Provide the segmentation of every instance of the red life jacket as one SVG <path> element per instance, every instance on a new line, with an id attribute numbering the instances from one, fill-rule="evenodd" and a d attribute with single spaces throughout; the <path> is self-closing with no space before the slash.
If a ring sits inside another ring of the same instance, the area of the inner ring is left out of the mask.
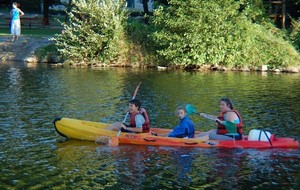
<path id="1" fill-rule="evenodd" d="M 150 123 L 148 115 L 145 109 L 143 108 L 141 108 L 140 111 L 130 115 L 130 127 L 134 127 L 135 129 L 136 125 L 135 121 L 135 117 L 137 114 L 141 114 L 145 119 L 145 123 L 142 126 L 142 132 L 145 133 L 149 132 L 150 130 Z"/>
<path id="2" fill-rule="evenodd" d="M 224 121 L 224 116 L 226 113 L 231 111 L 236 113 L 239 118 L 240 121 L 237 125 L 236 123 L 237 130 L 237 134 L 238 132 L 241 136 L 243 132 L 242 125 L 243 127 L 242 118 L 241 116 L 237 110 L 230 110 L 223 113 L 220 113 L 218 117 L 218 119 L 221 119 L 219 120 Z M 217 134 L 225 134 L 229 133 L 224 125 L 223 125 L 219 123 L 218 122 L 218 127 Z"/>

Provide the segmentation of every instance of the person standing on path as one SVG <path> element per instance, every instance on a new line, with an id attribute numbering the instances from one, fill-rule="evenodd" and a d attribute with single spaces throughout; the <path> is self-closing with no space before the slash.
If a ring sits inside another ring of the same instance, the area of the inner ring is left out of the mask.
<path id="1" fill-rule="evenodd" d="M 20 16 L 22 16 L 25 14 L 17 7 L 19 7 L 19 3 L 15 2 L 14 2 L 12 6 L 13 8 L 10 13 L 11 19 L 11 31 L 12 37 L 13 35 L 12 41 L 14 41 L 18 39 L 21 33 L 21 27 Z"/>

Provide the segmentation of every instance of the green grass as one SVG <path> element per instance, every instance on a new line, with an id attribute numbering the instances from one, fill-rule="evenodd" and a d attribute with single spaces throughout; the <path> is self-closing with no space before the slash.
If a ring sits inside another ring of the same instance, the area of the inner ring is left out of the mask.
<path id="1" fill-rule="evenodd" d="M 65 16 L 61 15 L 52 15 L 49 17 L 49 21 L 50 25 L 46 27 L 45 28 L 42 24 L 42 20 L 43 16 L 44 15 L 38 14 L 38 21 L 34 21 L 37 23 L 34 23 L 32 28 L 30 29 L 27 22 L 21 20 L 22 26 L 21 35 L 43 36 L 51 36 L 58 33 L 61 33 L 63 26 L 61 26 L 60 22 L 64 22 Z M 9 20 L 5 19 L 4 18 L 9 14 L 9 10 L 5 15 L 5 16 L 0 17 L 0 36 L 6 35 L 10 35 Z M 1 14 L 5 12 L 1 12 L 1 8 L 0 10 Z M 27 16 L 29 15 L 31 14 L 27 14 Z"/>
<path id="2" fill-rule="evenodd" d="M 38 28 L 30 29 L 24 28 L 23 30 L 22 28 L 21 35 L 25 35 L 40 36 L 51 36 L 55 34 L 61 33 L 61 29 L 42 28 Z M 8 28 L 0 28 L 0 35 L 11 35 L 10 33 L 10 29 Z"/>

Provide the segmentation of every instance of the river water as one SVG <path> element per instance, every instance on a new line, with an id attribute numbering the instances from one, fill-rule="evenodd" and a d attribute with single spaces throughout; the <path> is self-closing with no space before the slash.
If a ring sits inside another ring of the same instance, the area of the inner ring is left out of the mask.
<path id="1" fill-rule="evenodd" d="M 148 111 L 153 127 L 173 128 L 178 121 L 174 113 L 177 106 L 184 103 L 191 103 L 201 112 L 212 114 L 219 114 L 219 100 L 225 96 L 231 98 L 235 106 L 243 116 L 245 133 L 254 128 L 267 128 L 277 136 L 286 136 L 300 139 L 300 74 L 284 74 L 248 72 L 206 72 L 202 73 L 178 71 L 164 71 L 117 68 L 90 70 L 92 69 L 65 69 L 43 65 L 35 65 L 20 63 L 0 63 L 0 189 L 300 189 L 300 149 L 293 150 L 271 149 L 264 150 L 246 149 L 214 149 L 161 147 L 122 145 L 111 149 L 106 145 L 74 140 L 67 141 L 56 133 L 52 123 L 55 117 L 65 117 L 110 123 L 123 120 L 130 99 L 138 83 L 142 81 L 137 97 Z M 191 116 L 198 130 L 203 131 L 216 127 L 212 122 L 196 116 Z"/>

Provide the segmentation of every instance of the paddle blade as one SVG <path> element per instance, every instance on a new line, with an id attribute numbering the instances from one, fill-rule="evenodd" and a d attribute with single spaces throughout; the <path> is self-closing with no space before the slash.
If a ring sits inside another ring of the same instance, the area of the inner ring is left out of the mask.
<path id="1" fill-rule="evenodd" d="M 104 144 L 108 144 L 108 143 L 110 139 L 110 137 L 106 136 L 100 136 L 96 137 L 96 138 L 95 142 L 98 143 Z"/>
<path id="2" fill-rule="evenodd" d="M 187 104 L 185 107 L 186 110 L 188 115 L 194 114 L 198 114 L 198 112 L 194 106 L 190 104 Z"/>
<path id="3" fill-rule="evenodd" d="M 119 145 L 119 141 L 117 137 L 111 137 L 109 141 L 108 142 L 109 147 L 117 147 Z"/>
<path id="4" fill-rule="evenodd" d="M 133 95 L 132 99 L 135 99 L 136 96 L 139 88 L 142 82 L 140 82 L 136 88 Z"/>
<path id="5" fill-rule="evenodd" d="M 237 131 L 236 124 L 229 121 L 225 121 L 224 123 L 223 121 L 223 124 L 229 133 L 237 133 Z"/>

